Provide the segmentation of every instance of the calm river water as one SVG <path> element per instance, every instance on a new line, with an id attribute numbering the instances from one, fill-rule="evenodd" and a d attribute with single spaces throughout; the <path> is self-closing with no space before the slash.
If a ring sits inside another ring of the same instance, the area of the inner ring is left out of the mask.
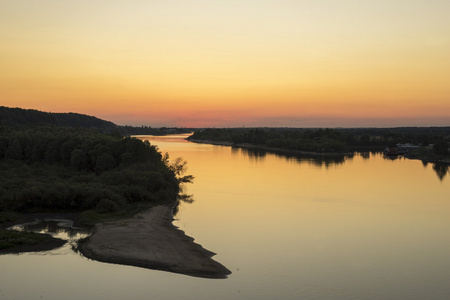
<path id="1" fill-rule="evenodd" d="M 195 183 L 187 186 L 186 193 L 193 195 L 194 202 L 181 204 L 175 223 L 198 243 L 217 254 L 214 258 L 233 272 L 228 279 L 205 279 L 140 268 L 102 263 L 88 260 L 72 251 L 69 246 L 49 252 L 0 256 L 0 299 L 264 299 L 450 299 L 450 175 L 448 169 L 405 159 L 387 160 L 378 154 L 356 155 L 341 161 L 329 162 L 308 159 L 288 158 L 271 154 L 255 153 L 229 147 L 190 143 L 184 140 L 186 136 L 140 137 L 149 140 L 172 158 L 183 157 L 188 163 L 188 174 L 195 175 Z"/>

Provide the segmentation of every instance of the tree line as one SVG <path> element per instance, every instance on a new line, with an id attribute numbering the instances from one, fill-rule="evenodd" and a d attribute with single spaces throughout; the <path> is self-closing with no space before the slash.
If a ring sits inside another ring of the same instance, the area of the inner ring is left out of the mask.
<path id="1" fill-rule="evenodd" d="M 44 112 L 32 109 L 11 108 L 2 106 L 0 106 L 0 126 L 11 126 L 15 127 L 20 126 L 51 126 L 62 127 L 85 128 L 97 131 L 101 133 L 120 135 L 162 135 L 178 133 L 187 133 L 193 131 L 185 128 L 168 127 L 154 128 L 147 126 L 134 126 L 124 125 L 126 126 L 117 125 L 109 121 L 103 120 L 93 116 L 75 113 L 54 113 Z"/>
<path id="2" fill-rule="evenodd" d="M 0 211 L 30 212 L 35 211 L 76 211 L 93 210 L 102 213 L 118 211 L 132 203 L 173 203 L 177 197 L 180 182 L 193 180 L 191 176 L 182 176 L 185 162 L 177 161 L 175 165 L 170 165 L 168 155 L 162 155 L 155 145 L 133 138 L 101 134 L 87 129 L 56 127 L 18 127 L 0 126 Z"/>
<path id="3" fill-rule="evenodd" d="M 101 132 L 110 133 L 117 131 L 117 127 L 114 123 L 91 116 L 75 113 L 51 113 L 30 109 L 12 108 L 0 106 L 0 125 L 7 126 L 47 126 L 70 127 L 75 127 L 95 129 Z"/>
<path id="4" fill-rule="evenodd" d="M 264 147 L 277 148 L 291 150 L 317 152 L 340 152 L 351 151 L 361 149 L 381 149 L 387 146 L 394 145 L 398 143 L 411 143 L 425 146 L 431 144 L 438 144 L 441 152 L 446 147 L 448 138 L 450 135 L 450 127 L 439 127 L 415 128 L 362 128 L 340 129 L 314 129 L 292 128 L 230 128 L 216 129 L 212 128 L 195 131 L 189 140 L 198 140 L 220 142 L 229 142 L 235 144 L 249 144 Z"/>

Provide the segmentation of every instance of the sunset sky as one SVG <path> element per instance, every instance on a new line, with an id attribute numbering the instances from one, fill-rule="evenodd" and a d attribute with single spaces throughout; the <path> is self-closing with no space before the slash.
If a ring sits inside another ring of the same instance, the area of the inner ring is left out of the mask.
<path id="1" fill-rule="evenodd" d="M 74 112 L 92 115 L 123 125 L 203 127 L 268 126 L 308 127 L 369 127 L 450 125 L 450 0 L 444 0 L 229 0 L 191 1 L 161 0 L 88 0 L 0 0 L 0 105 L 35 109 L 52 112 Z"/>

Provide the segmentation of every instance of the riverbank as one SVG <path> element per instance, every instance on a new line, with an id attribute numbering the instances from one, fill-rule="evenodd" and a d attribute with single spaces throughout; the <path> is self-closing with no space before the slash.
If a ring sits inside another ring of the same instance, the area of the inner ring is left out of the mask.
<path id="1" fill-rule="evenodd" d="M 9 254 L 17 254 L 29 252 L 34 252 L 49 251 L 61 247 L 67 243 L 67 241 L 57 238 L 55 238 L 48 234 L 32 233 L 27 232 L 25 233 L 9 230 L 0 229 L 0 255 Z"/>
<path id="2" fill-rule="evenodd" d="M 294 156 L 307 156 L 322 157 L 320 156 L 329 157 L 333 157 L 350 156 L 354 154 L 350 152 L 316 152 L 295 150 L 263 146 L 246 143 L 241 143 L 235 144 L 231 142 L 221 141 L 204 140 L 196 139 L 189 139 L 190 142 L 205 144 L 217 145 L 224 146 L 229 146 L 237 148 L 258 150 L 265 151 L 272 153 L 279 154 Z"/>
<path id="3" fill-rule="evenodd" d="M 61 247 L 67 243 L 67 241 L 62 239 L 53 237 L 49 234 L 33 233 L 37 238 L 33 238 L 31 239 L 26 237 L 27 231 L 21 236 L 18 232 L 17 236 L 12 239 L 8 235 L 0 234 L 0 244 L 5 243 L 12 244 L 6 248 L 0 249 L 0 255 L 9 254 L 18 254 L 28 252 L 34 252 L 49 251 Z M 18 224 L 32 223 L 37 221 L 41 221 L 49 219 L 67 219 L 73 221 L 75 226 L 81 226 L 79 221 L 80 213 L 33 213 L 31 214 L 14 214 L 14 217 L 11 217 L 11 220 L 0 223 L 0 233 L 10 232 L 9 228 Z"/>
<path id="4" fill-rule="evenodd" d="M 406 158 L 414 160 L 420 160 L 425 163 L 432 163 L 445 164 L 449 165 L 450 163 L 450 156 L 449 154 L 445 155 L 439 155 L 435 154 L 432 147 L 424 147 L 408 152 L 405 156 Z"/>
<path id="5" fill-rule="evenodd" d="M 333 152 L 312 152 L 293 150 L 261 146 L 250 144 L 234 144 L 231 142 L 194 139 L 189 139 L 190 142 L 215 145 L 228 146 L 245 149 L 264 151 L 271 153 L 289 156 L 325 157 L 346 157 L 353 156 L 355 152 L 361 152 L 374 151 L 382 152 L 385 147 L 363 147 L 355 148 L 353 152 L 347 152 L 343 153 L 339 152 L 331 153 Z M 408 153 L 404 156 L 409 159 L 422 161 L 426 163 L 437 163 L 450 165 L 450 157 L 447 155 L 438 155 L 434 154 L 432 149 L 421 148 L 421 149 Z"/>
<path id="6" fill-rule="evenodd" d="M 79 243 L 78 250 L 85 256 L 91 259 L 109 263 L 121 264 L 166 271 L 204 278 L 226 278 L 231 272 L 222 265 L 210 258 L 216 254 L 205 249 L 201 245 L 194 243 L 194 239 L 185 235 L 186 234 L 172 224 L 173 219 L 171 208 L 167 206 L 156 206 L 145 212 L 140 213 L 131 218 L 101 224 L 97 224 L 92 235 Z"/>

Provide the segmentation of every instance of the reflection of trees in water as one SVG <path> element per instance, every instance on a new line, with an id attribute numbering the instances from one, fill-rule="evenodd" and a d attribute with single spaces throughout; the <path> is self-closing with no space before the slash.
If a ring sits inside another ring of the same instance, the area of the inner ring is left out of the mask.
<path id="1" fill-rule="evenodd" d="M 62 225 L 60 221 L 42 221 L 37 223 L 24 225 L 23 228 L 26 231 L 38 232 L 42 232 L 52 234 L 66 233 L 69 238 L 73 238 L 80 234 L 86 235 L 91 233 L 90 230 L 82 228 L 75 228 L 70 226 Z"/>
<path id="2" fill-rule="evenodd" d="M 433 163 L 432 167 L 439 179 L 440 180 L 442 181 L 447 174 L 448 173 L 450 173 L 450 165 L 446 163 L 442 163 L 436 162 L 438 163 Z M 393 160 L 404 159 L 404 157 L 402 156 L 389 156 L 383 155 L 383 158 L 387 160 Z M 422 164 L 425 168 L 428 166 L 429 162 L 422 160 Z"/>
<path id="3" fill-rule="evenodd" d="M 263 161 L 265 158 L 267 154 L 267 151 L 262 149 L 250 148 L 240 148 L 232 147 L 233 151 L 239 151 L 243 154 L 247 156 L 252 160 L 257 161 Z"/>
<path id="4" fill-rule="evenodd" d="M 341 165 L 344 164 L 347 159 L 352 159 L 354 155 L 345 155 L 341 156 L 334 156 L 326 157 L 328 156 L 318 157 L 310 157 L 306 156 L 296 157 L 296 160 L 300 163 L 306 163 L 319 167 L 325 166 L 327 168 L 331 166 Z"/>
<path id="5" fill-rule="evenodd" d="M 295 162 L 300 164 L 303 163 L 307 163 L 316 166 L 321 167 L 323 166 L 328 167 L 332 165 L 340 165 L 344 163 L 347 159 L 352 159 L 354 154 L 340 155 L 316 155 L 298 154 L 280 153 L 272 151 L 267 151 L 263 149 L 248 148 L 233 148 L 232 152 L 237 153 L 238 149 L 240 149 L 241 153 L 247 156 L 254 161 L 263 161 L 267 154 L 272 154 L 280 158 L 283 158 L 289 161 Z"/>
<path id="6" fill-rule="evenodd" d="M 231 149 L 231 153 L 234 155 L 238 155 L 241 151 L 241 149 L 237 147 L 232 146 Z"/>
<path id="7" fill-rule="evenodd" d="M 359 155 L 365 160 L 370 159 L 371 152 L 360 152 Z"/>
<path id="8" fill-rule="evenodd" d="M 387 160 L 392 160 L 392 161 L 401 159 L 402 157 L 403 159 L 403 156 L 397 155 L 383 155 L 382 157 Z"/>
<path id="9" fill-rule="evenodd" d="M 185 194 L 183 191 L 183 189 L 181 189 L 181 192 L 177 195 L 177 199 L 173 208 L 172 212 L 173 216 L 177 216 L 176 215 L 179 211 L 179 207 L 181 203 L 185 203 L 192 204 L 194 201 L 193 195 Z"/>
<path id="10" fill-rule="evenodd" d="M 283 158 L 289 161 L 299 163 L 299 164 L 306 163 L 319 167 L 323 166 L 328 167 L 334 165 L 341 165 L 349 159 L 353 159 L 354 154 L 337 156 L 316 155 L 295 155 L 287 153 L 280 153 L 271 151 L 267 151 L 263 149 L 247 148 L 237 148 L 233 147 L 231 151 L 235 154 L 240 153 L 249 157 L 253 161 L 263 161 L 267 154 L 272 154 L 278 157 Z M 403 155 L 382 155 L 382 151 L 372 151 L 368 152 L 358 152 L 358 155 L 362 157 L 365 160 L 370 159 L 371 155 L 380 155 L 385 159 L 390 161 L 405 159 Z M 436 173 L 441 182 L 445 176 L 450 172 L 450 168 L 449 164 L 443 163 L 433 163 L 433 169 Z M 424 167 L 428 166 L 428 162 L 422 161 Z"/>
<path id="11" fill-rule="evenodd" d="M 445 163 L 436 163 L 433 165 L 433 169 L 436 173 L 439 179 L 442 181 L 445 176 L 450 172 L 449 165 Z"/>
<path id="12" fill-rule="evenodd" d="M 178 200 L 182 202 L 188 203 L 190 204 L 194 202 L 193 195 L 181 194 L 180 193 L 177 197 L 177 201 Z"/>

